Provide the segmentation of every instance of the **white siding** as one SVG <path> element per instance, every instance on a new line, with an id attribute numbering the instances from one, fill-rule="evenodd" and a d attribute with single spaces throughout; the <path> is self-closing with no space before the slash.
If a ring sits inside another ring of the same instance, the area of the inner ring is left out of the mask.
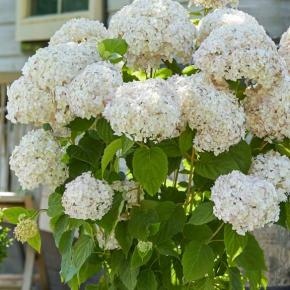
<path id="1" fill-rule="evenodd" d="M 15 23 L 16 17 L 15 19 L 16 9 L 16 0 L 0 0 L 0 36 L 1 40 L 0 51 L 0 72 L 18 72 L 21 68 L 25 62 L 26 58 L 21 52 L 20 47 L 20 43 L 15 40 Z M 1 82 L 1 76 L 0 78 L 0 84 Z"/>

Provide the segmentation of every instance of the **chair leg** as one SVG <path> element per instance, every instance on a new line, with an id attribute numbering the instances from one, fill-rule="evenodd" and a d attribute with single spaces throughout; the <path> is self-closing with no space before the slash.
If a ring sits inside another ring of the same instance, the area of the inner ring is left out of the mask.
<path id="1" fill-rule="evenodd" d="M 23 278 L 23 284 L 21 290 L 31 290 L 33 276 L 34 266 L 35 256 L 35 252 L 31 247 L 27 245 L 26 248 L 25 253 L 26 253 L 24 269 Z"/>

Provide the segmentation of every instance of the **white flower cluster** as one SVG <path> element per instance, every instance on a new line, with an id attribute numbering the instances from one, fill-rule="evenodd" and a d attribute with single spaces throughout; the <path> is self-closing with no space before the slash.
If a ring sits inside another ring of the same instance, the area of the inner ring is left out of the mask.
<path id="1" fill-rule="evenodd" d="M 278 193 L 281 194 L 281 199 L 286 198 L 286 194 L 290 194 L 290 160 L 285 156 L 280 155 L 279 152 L 271 151 L 265 154 L 261 154 L 254 158 L 250 171 L 251 174 L 262 178 L 272 183 L 275 187 Z"/>
<path id="2" fill-rule="evenodd" d="M 25 135 L 18 146 L 14 150 L 10 158 L 10 166 L 17 176 L 22 187 L 25 189 L 31 190 L 36 188 L 42 183 L 52 190 L 63 183 L 68 178 L 68 171 L 66 165 L 61 162 L 63 152 L 61 147 L 50 132 L 40 129 L 38 130 L 34 130 Z"/>
<path id="3" fill-rule="evenodd" d="M 62 199 L 62 204 L 65 210 L 65 213 L 72 218 L 81 219 L 85 219 L 100 220 L 110 209 L 112 205 L 113 201 L 114 192 L 108 183 L 105 181 L 94 178 L 91 172 L 86 172 L 72 181 L 66 184 L 64 193 Z"/>
<path id="4" fill-rule="evenodd" d="M 197 43 L 201 43 L 209 36 L 211 32 L 223 26 L 238 25 L 248 25 L 257 26 L 259 25 L 256 19 L 252 16 L 242 11 L 236 9 L 226 8 L 222 8 L 213 11 L 200 20 L 198 27 Z"/>
<path id="5" fill-rule="evenodd" d="M 197 150 L 202 151 L 213 151 L 215 155 L 217 155 L 229 149 L 233 145 L 239 143 L 245 134 L 245 114 L 243 108 L 239 106 L 238 100 L 229 92 L 217 90 L 213 84 L 206 80 L 204 75 L 200 73 L 189 77 L 184 77 L 172 78 L 178 94 L 181 98 L 183 117 L 188 123 L 191 129 L 196 130 L 196 135 L 194 140 L 194 144 Z"/>
<path id="6" fill-rule="evenodd" d="M 53 96 L 50 92 L 43 90 L 36 86 L 33 82 L 28 79 L 24 77 L 21 77 L 13 83 L 8 89 L 7 93 L 8 97 L 7 109 L 8 113 L 6 117 L 12 122 L 15 123 L 19 122 L 23 124 L 28 124 L 30 123 L 40 127 L 42 124 L 49 123 L 53 120 L 55 111 Z"/>
<path id="7" fill-rule="evenodd" d="M 104 111 L 104 116 L 110 123 L 116 135 L 120 135 L 124 134 L 128 137 L 136 141 L 142 141 L 146 142 L 147 140 L 160 141 L 178 136 L 180 132 L 181 125 L 181 114 L 180 105 L 175 92 L 165 80 L 159 79 L 150 79 L 143 81 L 136 81 L 125 84 L 118 88 L 115 97 L 106 107 Z"/>
<path id="8" fill-rule="evenodd" d="M 87 45 L 70 42 L 70 43 L 59 44 L 54 46 L 51 46 L 37 50 L 36 54 L 29 58 L 22 70 L 24 76 L 31 79 L 34 82 L 41 88 L 46 90 L 47 89 L 54 91 L 56 86 L 62 86 L 70 83 L 75 76 L 79 73 L 88 65 L 100 60 L 100 58 L 95 47 L 87 46 Z"/>
<path id="9" fill-rule="evenodd" d="M 115 237 L 115 235 L 113 232 L 107 237 L 106 237 L 104 232 L 100 229 L 99 230 L 98 228 L 96 237 L 100 248 L 104 250 L 113 250 L 121 248 L 118 242 Z"/>
<path id="10" fill-rule="evenodd" d="M 78 117 L 90 119 L 92 117 L 96 117 L 102 113 L 106 104 L 114 97 L 117 88 L 123 84 L 122 75 L 121 71 L 115 66 L 107 62 L 98 62 L 87 66 L 80 74 L 76 76 L 72 82 L 67 86 L 68 94 L 68 101 L 70 108 L 74 115 L 78 116 Z"/>
<path id="11" fill-rule="evenodd" d="M 126 202 L 128 207 L 130 208 L 135 205 L 140 204 L 140 203 L 144 198 L 144 193 L 139 184 L 133 181 L 123 180 L 125 181 L 114 181 L 111 186 L 115 192 L 116 191 L 123 193 L 123 198 Z"/>
<path id="12" fill-rule="evenodd" d="M 214 203 L 214 213 L 219 219 L 231 224 L 238 234 L 244 235 L 246 232 L 261 228 L 268 224 L 278 221 L 280 212 L 279 203 L 282 201 L 280 196 L 276 191 L 274 186 L 269 182 L 255 176 L 247 176 L 238 171 L 234 171 L 227 175 L 221 176 L 217 179 L 212 189 L 212 194 L 211 198 Z"/>
<path id="13" fill-rule="evenodd" d="M 290 78 L 288 77 L 281 81 L 278 85 L 269 90 L 262 90 L 258 92 L 252 91 L 247 92 L 248 97 L 245 100 L 245 109 L 247 117 L 247 126 L 255 135 L 261 138 L 276 139 L 281 140 L 285 137 L 290 138 Z"/>
<path id="14" fill-rule="evenodd" d="M 283 57 L 286 62 L 289 74 L 290 74 L 290 26 L 289 28 L 282 36 L 280 43 L 279 54 Z"/>
<path id="15" fill-rule="evenodd" d="M 92 43 L 96 47 L 97 43 L 98 43 L 105 39 L 109 38 L 109 34 L 103 23 L 99 22 L 99 21 L 82 18 L 77 19 L 72 19 L 65 23 L 51 38 L 49 44 L 51 46 L 63 43 L 73 42 L 80 43 L 87 42 Z"/>
<path id="16" fill-rule="evenodd" d="M 236 7 L 239 5 L 239 0 L 190 0 L 190 2 L 188 3 L 193 4 L 198 6 L 202 6 L 205 8 L 214 8 L 212 9 L 222 8 L 227 6 Z"/>
<path id="17" fill-rule="evenodd" d="M 249 24 L 242 25 L 234 24 L 232 25 L 226 25 L 214 30 L 201 44 L 201 45 L 194 55 L 194 62 L 202 71 L 217 81 L 230 80 L 235 81 L 241 79 L 249 80 L 257 86 L 269 89 L 276 85 L 287 73 L 285 61 L 278 53 L 275 44 L 266 34 L 263 28 L 260 26 Z"/>
<path id="18" fill-rule="evenodd" d="M 121 37 L 127 41 L 129 47 L 127 55 L 128 65 L 139 68 L 150 68 L 158 67 L 161 62 L 166 60 L 170 61 L 174 58 L 184 65 L 190 61 L 194 48 L 194 42 L 196 34 L 195 26 L 191 22 L 187 11 L 177 1 L 167 0 L 135 0 L 133 3 L 124 7 L 112 17 L 109 28 L 109 32 L 115 37 Z"/>

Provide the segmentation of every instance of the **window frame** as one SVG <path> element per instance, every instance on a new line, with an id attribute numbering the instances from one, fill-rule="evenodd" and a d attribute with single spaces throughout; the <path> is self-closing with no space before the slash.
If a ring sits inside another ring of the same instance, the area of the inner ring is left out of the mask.
<path id="1" fill-rule="evenodd" d="M 31 0 L 17 0 L 16 28 L 16 41 L 33 41 L 48 40 L 61 25 L 67 21 L 72 18 L 83 17 L 92 19 L 96 19 L 100 21 L 104 21 L 104 12 L 105 6 L 103 0 L 89 0 L 89 9 L 84 11 L 66 12 L 59 14 L 52 14 L 37 16 L 30 16 L 30 6 Z"/>

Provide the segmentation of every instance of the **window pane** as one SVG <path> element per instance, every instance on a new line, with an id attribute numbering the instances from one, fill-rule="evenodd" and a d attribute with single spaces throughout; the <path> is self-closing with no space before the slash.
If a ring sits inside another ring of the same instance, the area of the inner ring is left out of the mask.
<path id="1" fill-rule="evenodd" d="M 31 3 L 31 14 L 32 16 L 37 15 L 56 14 L 57 12 L 57 0 L 32 0 Z"/>
<path id="2" fill-rule="evenodd" d="M 75 11 L 88 10 L 89 6 L 88 2 L 90 1 L 88 0 L 62 0 L 62 12 L 70 12 Z"/>

